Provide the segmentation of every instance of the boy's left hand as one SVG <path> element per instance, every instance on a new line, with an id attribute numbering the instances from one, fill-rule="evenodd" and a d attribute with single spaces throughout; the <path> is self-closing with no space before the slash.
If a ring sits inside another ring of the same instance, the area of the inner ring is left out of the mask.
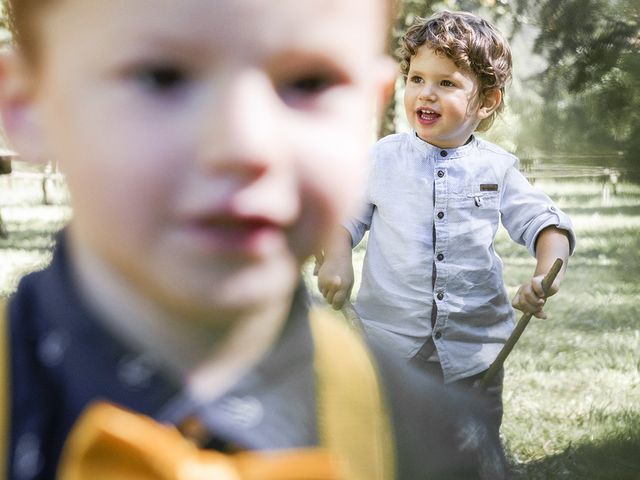
<path id="1" fill-rule="evenodd" d="M 532 278 L 530 283 L 523 284 L 518 290 L 512 301 L 512 306 L 517 309 L 525 313 L 532 313 L 536 318 L 546 319 L 547 316 L 543 309 L 546 302 L 546 298 L 555 294 L 558 290 L 558 285 L 555 281 L 545 296 L 542 286 L 542 281 L 545 275 L 539 275 Z"/>

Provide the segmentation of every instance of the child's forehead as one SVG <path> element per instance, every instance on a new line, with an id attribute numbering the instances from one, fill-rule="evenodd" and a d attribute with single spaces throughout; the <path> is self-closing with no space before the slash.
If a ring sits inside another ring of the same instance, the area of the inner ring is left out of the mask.
<path id="1" fill-rule="evenodd" d="M 56 4 L 41 20 L 51 39 L 57 35 L 84 35 L 91 34 L 96 42 L 100 36 L 118 37 L 120 45 L 128 40 L 145 41 L 181 39 L 194 43 L 211 44 L 217 48 L 231 46 L 248 50 L 272 47 L 288 47 L 304 48 L 312 44 L 341 42 L 346 46 L 361 48 L 378 39 L 381 45 L 384 41 L 385 0 L 375 0 L 376 8 L 372 8 L 372 0 L 215 0 L 122 0 L 65 0 Z"/>
<path id="2" fill-rule="evenodd" d="M 453 71 L 461 69 L 456 65 L 453 58 L 435 49 L 431 45 L 425 44 L 417 48 L 416 52 L 410 59 L 410 68 L 413 70 L 428 67 L 426 68 L 442 71 Z"/>
<path id="3" fill-rule="evenodd" d="M 70 15 L 106 7 L 113 18 L 117 16 L 133 20 L 142 25 L 146 24 L 150 26 L 164 18 L 172 18 L 176 24 L 187 17 L 195 28 L 204 23 L 211 26 L 232 25 L 228 32 L 237 35 L 249 31 L 257 36 L 265 31 L 278 26 L 303 24 L 308 25 L 321 21 L 339 24 L 347 21 L 353 30 L 363 27 L 367 28 L 371 25 L 367 21 L 375 15 L 384 18 L 385 6 L 388 0 L 220 0 L 213 1 L 205 0 L 127 0 L 66 0 L 52 3 L 44 12 L 62 11 Z M 106 20 L 95 28 L 108 28 L 113 26 Z"/>

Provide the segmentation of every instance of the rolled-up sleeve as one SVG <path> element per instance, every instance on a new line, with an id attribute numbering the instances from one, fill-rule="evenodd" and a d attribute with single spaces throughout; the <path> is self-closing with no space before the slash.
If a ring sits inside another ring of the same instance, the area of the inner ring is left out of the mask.
<path id="1" fill-rule="evenodd" d="M 513 240 L 518 243 L 526 246 L 531 255 L 535 257 L 535 247 L 537 238 L 541 231 L 550 226 L 554 226 L 567 232 L 570 245 L 570 254 L 574 251 L 576 242 L 575 233 L 569 216 L 556 206 L 548 196 L 532 186 L 515 166 L 508 169 L 504 181 L 501 208 L 502 223 Z"/>

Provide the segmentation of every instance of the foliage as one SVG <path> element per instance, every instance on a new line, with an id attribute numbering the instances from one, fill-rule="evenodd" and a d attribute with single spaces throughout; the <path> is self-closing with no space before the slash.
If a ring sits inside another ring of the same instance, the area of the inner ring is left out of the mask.
<path id="1" fill-rule="evenodd" d="M 530 118 L 532 136 L 522 139 L 521 143 L 533 142 L 538 145 L 544 145 L 547 150 L 571 152 L 599 151 L 624 151 L 630 162 L 640 151 L 640 39 L 639 33 L 640 5 L 636 0 L 538 0 L 534 2 L 519 1 L 521 9 L 540 30 L 535 40 L 533 52 L 544 56 L 548 66 L 539 74 L 529 79 L 528 85 L 536 91 L 543 100 L 536 115 Z"/>

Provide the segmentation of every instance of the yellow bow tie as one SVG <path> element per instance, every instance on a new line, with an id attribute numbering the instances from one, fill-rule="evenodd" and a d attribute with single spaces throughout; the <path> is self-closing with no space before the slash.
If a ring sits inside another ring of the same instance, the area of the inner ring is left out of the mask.
<path id="1" fill-rule="evenodd" d="M 175 427 L 160 424 L 148 417 L 126 411 L 109 403 L 97 403 L 88 408 L 75 425 L 67 441 L 61 460 L 58 476 L 59 480 L 280 480 L 338 480 L 343 478 L 327 452 L 320 449 L 307 449 L 267 452 L 245 452 L 229 455 L 213 451 L 199 449 L 180 434 Z"/>

